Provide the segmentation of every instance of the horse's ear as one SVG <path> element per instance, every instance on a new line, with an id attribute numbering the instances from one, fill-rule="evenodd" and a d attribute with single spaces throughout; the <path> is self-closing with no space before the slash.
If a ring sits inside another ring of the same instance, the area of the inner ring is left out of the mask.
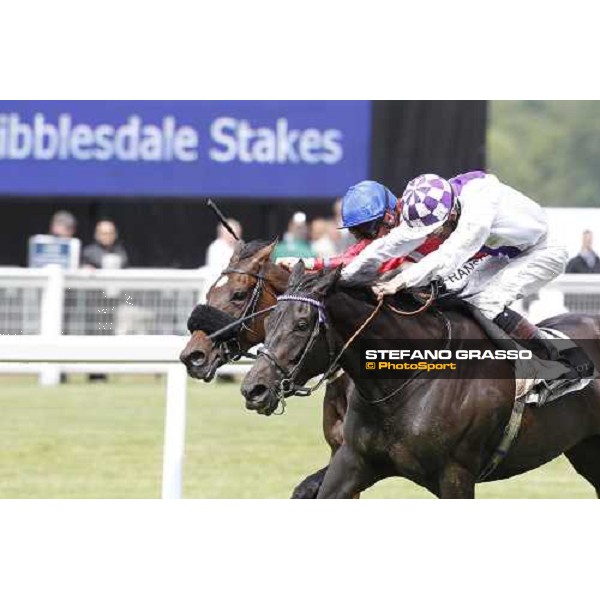
<path id="1" fill-rule="evenodd" d="M 243 247 L 244 247 L 244 242 L 241 240 L 239 240 L 235 242 L 234 249 L 232 256 L 230 260 L 230 263 L 236 262 L 239 260 L 239 256 Z"/>
<path id="2" fill-rule="evenodd" d="M 313 288 L 313 291 L 323 296 L 327 294 L 340 278 L 343 266 L 341 265 L 336 268 L 323 269 Z"/>
<path id="3" fill-rule="evenodd" d="M 270 259 L 273 252 L 278 242 L 278 238 L 275 238 L 272 242 L 260 249 L 252 258 L 252 265 L 262 265 Z"/>
<path id="4" fill-rule="evenodd" d="M 288 283 L 288 289 L 293 289 L 301 280 L 305 273 L 305 266 L 303 261 L 299 260 L 294 266 L 291 272 L 290 277 Z"/>

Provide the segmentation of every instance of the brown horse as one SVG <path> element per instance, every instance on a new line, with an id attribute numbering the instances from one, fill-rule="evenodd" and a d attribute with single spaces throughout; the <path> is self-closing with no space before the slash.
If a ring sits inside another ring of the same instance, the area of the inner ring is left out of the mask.
<path id="1" fill-rule="evenodd" d="M 359 346 L 360 339 L 445 339 L 449 325 L 454 340 L 479 340 L 483 348 L 494 350 L 494 344 L 461 305 L 440 303 L 416 316 L 399 317 L 384 306 L 341 356 L 340 363 L 355 383 L 344 423 L 344 444 L 333 458 L 318 494 L 319 498 L 349 498 L 384 478 L 402 475 L 442 498 L 474 498 L 476 482 L 498 445 L 512 410 L 515 394 L 515 381 L 510 377 L 511 363 L 501 360 L 495 373 L 498 379 L 484 379 L 480 364 L 470 363 L 465 378 L 436 379 L 412 378 L 403 383 L 397 379 L 365 379 L 360 372 L 363 361 Z M 337 283 L 338 271 L 323 272 L 317 275 L 305 275 L 300 263 L 292 273 L 285 302 L 280 302 L 268 321 L 264 352 L 243 381 L 242 392 L 254 407 L 270 414 L 278 403 L 281 380 L 293 372 L 297 385 L 329 367 L 326 355 L 306 368 L 300 364 L 315 333 L 328 340 L 335 354 L 373 313 L 376 304 L 371 294 L 363 290 L 344 289 Z M 592 484 L 600 497 L 600 387 L 597 378 L 583 390 L 569 394 L 543 407 L 526 406 L 520 432 L 505 458 L 486 480 L 501 480 L 536 468 L 564 453 L 580 475 Z M 559 330 L 578 340 L 596 366 L 600 368 L 600 317 L 568 314 L 544 321 L 541 325 Z M 411 296 L 404 294 L 394 300 L 410 304 Z"/>
<path id="2" fill-rule="evenodd" d="M 179 358 L 186 366 L 190 377 L 211 381 L 218 367 L 232 359 L 236 358 L 264 340 L 266 314 L 260 315 L 246 322 L 230 336 L 216 341 L 208 336 L 235 319 L 274 306 L 276 299 L 288 286 L 289 272 L 272 262 L 270 258 L 276 242 L 253 241 L 246 244 L 239 242 L 228 265 L 219 278 L 209 289 L 205 305 L 198 305 L 192 313 L 188 322 L 191 337 Z M 348 398 L 352 383 L 347 375 L 343 374 L 327 383 L 323 404 L 323 433 L 333 456 L 343 442 L 343 421 L 346 411 Z M 294 490 L 293 498 L 311 498 L 315 497 L 326 471 L 325 467 L 301 482 Z"/>

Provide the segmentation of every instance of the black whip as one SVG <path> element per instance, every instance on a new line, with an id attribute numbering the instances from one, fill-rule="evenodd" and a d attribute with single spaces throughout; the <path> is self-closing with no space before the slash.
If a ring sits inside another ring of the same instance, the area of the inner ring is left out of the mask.
<path id="1" fill-rule="evenodd" d="M 221 211 L 217 206 L 212 199 L 208 199 L 206 205 L 214 212 L 218 219 L 228 232 L 239 242 L 239 238 L 227 221 L 226 217 L 225 217 Z"/>

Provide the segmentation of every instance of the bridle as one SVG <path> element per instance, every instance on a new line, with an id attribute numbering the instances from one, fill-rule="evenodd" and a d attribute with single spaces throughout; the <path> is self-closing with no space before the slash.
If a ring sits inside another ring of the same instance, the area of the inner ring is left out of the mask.
<path id="1" fill-rule="evenodd" d="M 344 344 L 336 356 L 327 319 L 325 305 L 318 299 L 306 294 L 291 293 L 279 296 L 276 302 L 298 302 L 306 304 L 318 311 L 318 317 L 315 322 L 307 343 L 298 360 L 289 370 L 281 364 L 271 350 L 266 344 L 257 351 L 258 358 L 263 357 L 270 362 L 282 376 L 276 390 L 277 404 L 281 403 L 285 410 L 285 398 L 293 395 L 300 396 L 309 396 L 336 374 L 339 369 L 339 362 L 347 349 L 374 318 L 384 304 L 384 298 L 380 299 L 371 313 Z M 316 342 L 323 326 L 327 341 L 330 364 L 317 383 L 313 387 L 299 386 L 294 380 L 306 358 Z M 438 282 L 431 282 L 429 296 L 422 306 L 413 311 L 403 311 L 386 304 L 385 307 L 402 316 L 415 316 L 429 309 L 438 296 L 439 291 Z M 422 371 L 418 371 L 391 393 L 377 400 L 369 401 L 370 404 L 379 404 L 393 397 L 406 385 L 420 375 Z M 436 309 L 436 314 L 444 321 L 447 343 L 445 347 L 449 347 L 452 338 L 451 323 L 444 314 Z M 276 330 L 282 317 L 272 326 Z"/>
<path id="2" fill-rule="evenodd" d="M 224 340 L 217 342 L 226 362 L 239 360 L 241 357 L 256 358 L 256 355 L 246 351 L 242 351 L 239 338 L 241 331 L 245 330 L 254 335 L 258 335 L 256 331 L 245 323 L 262 313 L 255 311 L 263 291 L 267 292 L 276 298 L 275 294 L 269 290 L 266 284 L 272 283 L 266 277 L 263 270 L 265 265 L 262 265 L 258 273 L 254 273 L 238 268 L 228 267 L 221 272 L 221 276 L 236 273 L 256 278 L 256 284 L 249 299 L 246 303 L 240 314 L 235 320 L 241 324 L 240 330 L 233 338 Z M 212 335 L 215 336 L 220 332 L 216 332 Z"/>
<path id="3" fill-rule="evenodd" d="M 277 298 L 277 302 L 301 302 L 317 309 L 318 315 L 308 340 L 298 360 L 290 370 L 282 366 L 270 349 L 265 345 L 257 351 L 258 358 L 263 357 L 270 362 L 283 377 L 278 384 L 277 396 L 279 401 L 283 401 L 287 397 L 294 395 L 299 396 L 309 396 L 332 374 L 336 364 L 333 345 L 327 325 L 325 306 L 321 301 L 313 297 L 296 293 L 282 295 Z M 311 388 L 297 385 L 294 380 L 297 373 L 315 344 L 322 329 L 324 327 L 328 348 L 328 352 L 330 359 L 330 366 L 321 378 L 317 385 Z M 274 329 L 279 325 L 282 315 L 274 325 Z"/>

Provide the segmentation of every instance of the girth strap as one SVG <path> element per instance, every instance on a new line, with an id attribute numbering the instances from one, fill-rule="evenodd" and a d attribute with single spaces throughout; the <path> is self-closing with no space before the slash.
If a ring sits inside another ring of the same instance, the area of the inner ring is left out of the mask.
<path id="1" fill-rule="evenodd" d="M 499 444 L 489 461 L 480 474 L 477 480 L 479 482 L 485 481 L 504 459 L 517 436 L 519 432 L 523 414 L 525 407 L 525 403 L 526 395 L 515 399 L 509 421 L 504 431 L 503 436 Z"/>

